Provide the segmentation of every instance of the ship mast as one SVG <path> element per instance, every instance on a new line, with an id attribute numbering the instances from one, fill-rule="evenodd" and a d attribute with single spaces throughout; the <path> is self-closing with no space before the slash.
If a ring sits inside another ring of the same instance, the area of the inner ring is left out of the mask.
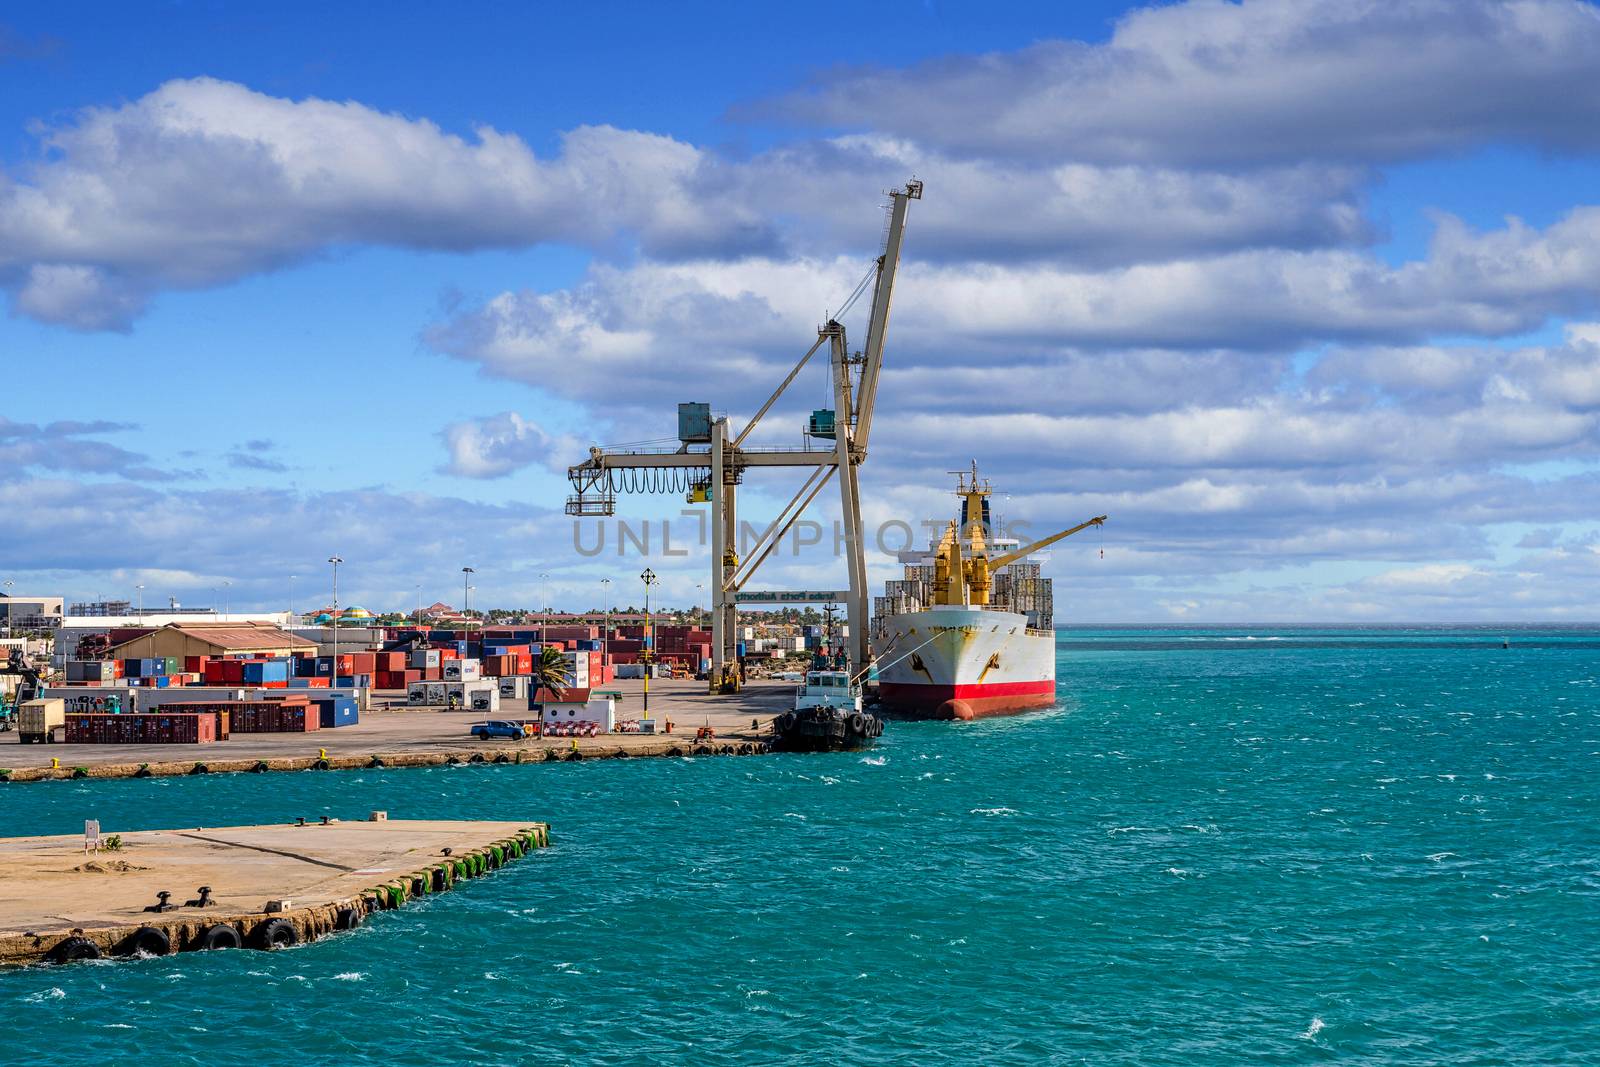
<path id="1" fill-rule="evenodd" d="M 989 604 L 994 574 L 1000 569 L 1056 542 L 1092 526 L 1100 526 L 1108 519 L 1104 514 L 998 556 L 989 557 L 989 501 L 992 491 L 989 480 L 981 479 L 974 459 L 969 471 L 950 472 L 958 476 L 957 496 L 962 500 L 960 522 L 951 522 L 940 539 L 934 562 L 934 602 L 939 605 L 984 607 Z"/>

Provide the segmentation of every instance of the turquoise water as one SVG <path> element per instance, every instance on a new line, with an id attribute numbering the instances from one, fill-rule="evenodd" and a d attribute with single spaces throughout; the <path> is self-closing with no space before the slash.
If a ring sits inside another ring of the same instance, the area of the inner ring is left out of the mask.
<path id="1" fill-rule="evenodd" d="M 96 816 L 110 829 L 252 822 L 308 815 L 548 819 L 555 847 L 497 874 L 324 941 L 277 954 L 233 952 L 0 974 L 0 1059 L 10 1063 L 92 1064 L 137 1053 L 157 1063 L 1039 1063 L 1600 1064 L 1600 630 L 1182 630 L 1063 630 L 1058 711 L 972 724 L 897 724 L 871 754 L 661 760 L 14 786 L 1 791 L 9 833 L 69 833 Z"/>

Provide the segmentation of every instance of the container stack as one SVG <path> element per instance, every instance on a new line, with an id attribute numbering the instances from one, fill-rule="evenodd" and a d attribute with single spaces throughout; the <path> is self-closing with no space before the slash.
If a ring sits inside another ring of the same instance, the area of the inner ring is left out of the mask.
<path id="1" fill-rule="evenodd" d="M 186 744 L 207 743 L 217 741 L 217 716 L 203 713 L 171 713 L 155 712 L 118 715 L 69 713 L 66 717 L 66 742 L 81 744 Z"/>

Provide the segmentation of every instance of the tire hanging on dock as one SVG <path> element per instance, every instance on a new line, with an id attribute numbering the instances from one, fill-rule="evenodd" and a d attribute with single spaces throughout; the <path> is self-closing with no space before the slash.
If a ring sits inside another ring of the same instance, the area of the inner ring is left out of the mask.
<path id="1" fill-rule="evenodd" d="M 87 938 L 74 936 L 65 939 L 54 946 L 44 958 L 48 963 L 61 964 L 78 961 L 99 959 L 102 955 L 97 945 Z"/>
<path id="2" fill-rule="evenodd" d="M 275 950 L 296 945 L 299 941 L 299 934 L 292 923 L 282 918 L 273 918 L 264 921 L 255 928 L 252 939 L 256 947 L 266 950 Z"/>
<path id="3" fill-rule="evenodd" d="M 242 949 L 243 943 L 239 932 L 232 926 L 220 924 L 206 927 L 196 939 L 193 947 L 198 950 Z"/>
<path id="4" fill-rule="evenodd" d="M 171 938 L 164 930 L 149 926 L 141 926 L 122 940 L 117 947 L 117 954 L 127 956 L 142 954 L 153 956 L 166 956 L 172 951 Z"/>

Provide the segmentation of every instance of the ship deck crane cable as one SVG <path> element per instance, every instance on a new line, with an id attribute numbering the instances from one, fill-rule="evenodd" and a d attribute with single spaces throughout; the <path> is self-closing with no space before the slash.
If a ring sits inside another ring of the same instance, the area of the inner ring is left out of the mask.
<path id="1" fill-rule="evenodd" d="M 931 635 L 896 658 L 885 662 L 879 662 L 875 661 L 864 668 L 851 677 L 852 684 L 858 681 L 869 673 L 872 667 L 876 666 L 880 672 L 901 662 L 940 636 L 936 633 Z"/>

